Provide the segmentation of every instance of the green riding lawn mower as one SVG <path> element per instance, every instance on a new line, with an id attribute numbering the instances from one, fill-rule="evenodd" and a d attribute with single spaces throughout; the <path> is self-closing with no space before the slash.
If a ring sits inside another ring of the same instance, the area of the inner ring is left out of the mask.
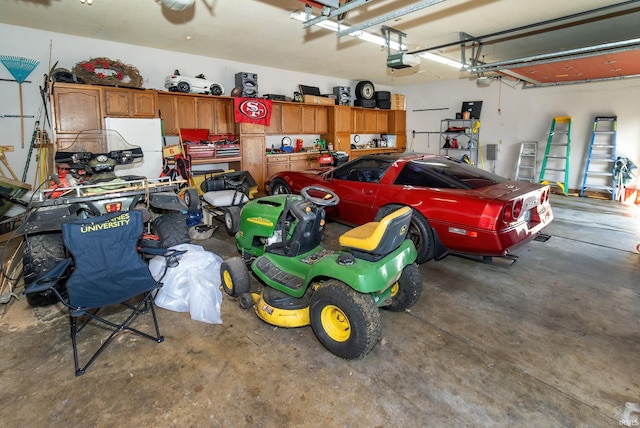
<path id="1" fill-rule="evenodd" d="M 422 283 L 419 271 L 415 262 L 417 253 L 412 240 L 405 239 L 412 213 L 409 207 L 402 208 L 379 220 L 352 229 L 338 237 L 342 250 L 336 251 L 325 247 L 322 243 L 325 214 L 324 207 L 336 205 L 340 200 L 334 192 L 321 187 L 311 186 L 303 189 L 300 195 L 274 195 L 252 200 L 242 208 L 239 231 L 235 234 L 237 247 L 241 255 L 224 261 L 221 267 L 222 286 L 228 295 L 239 298 L 241 307 L 248 309 L 253 307 L 260 318 L 270 324 L 283 327 L 300 327 L 310 325 L 319 341 L 333 354 L 346 359 L 359 359 L 368 354 L 378 341 L 381 333 L 380 307 L 395 311 L 403 311 L 413 306 L 421 295 Z M 262 291 L 252 293 L 249 268 L 263 284 Z"/>

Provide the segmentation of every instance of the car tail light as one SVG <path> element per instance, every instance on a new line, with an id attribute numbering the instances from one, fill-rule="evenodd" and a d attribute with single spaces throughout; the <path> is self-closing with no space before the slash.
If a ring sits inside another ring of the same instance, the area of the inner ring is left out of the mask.
<path id="1" fill-rule="evenodd" d="M 522 199 L 517 199 L 513 204 L 512 216 L 514 220 L 518 219 L 520 217 L 522 210 L 523 203 Z"/>
<path id="2" fill-rule="evenodd" d="M 107 213 L 112 213 L 116 212 L 121 211 L 122 205 L 122 203 L 120 202 L 115 202 L 117 203 L 112 203 L 106 204 L 105 208 Z"/>
<path id="3" fill-rule="evenodd" d="M 508 201 L 505 205 L 503 209 L 502 218 L 503 222 L 508 223 L 510 223 L 513 219 L 513 205 L 512 201 Z"/>

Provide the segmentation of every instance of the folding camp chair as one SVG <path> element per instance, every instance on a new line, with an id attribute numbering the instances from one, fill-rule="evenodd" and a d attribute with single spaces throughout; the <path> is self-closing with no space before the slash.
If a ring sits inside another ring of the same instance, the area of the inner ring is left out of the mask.
<path id="1" fill-rule="evenodd" d="M 134 210 L 74 221 L 62 225 L 62 232 L 65 245 L 73 257 L 61 262 L 25 289 L 25 294 L 41 292 L 50 288 L 68 309 L 76 377 L 83 374 L 119 331 L 127 331 L 160 343 L 164 340 L 160 333 L 155 312 L 152 293 L 161 286 L 152 276 L 138 249 L 138 242 L 143 230 L 143 220 L 141 211 Z M 92 321 L 96 321 L 106 328 L 111 327 L 109 335 L 84 366 L 80 366 L 78 354 L 78 335 Z M 155 333 L 148 334 L 130 326 L 139 314 L 151 312 Z M 109 317 L 97 315 L 101 308 L 121 304 L 128 309 L 126 313 L 109 311 Z M 166 253 L 165 257 L 176 257 L 178 253 L 160 249 L 149 249 L 153 254 Z M 54 285 L 67 279 L 62 293 Z M 112 318 L 124 318 L 123 322 L 116 322 Z"/>

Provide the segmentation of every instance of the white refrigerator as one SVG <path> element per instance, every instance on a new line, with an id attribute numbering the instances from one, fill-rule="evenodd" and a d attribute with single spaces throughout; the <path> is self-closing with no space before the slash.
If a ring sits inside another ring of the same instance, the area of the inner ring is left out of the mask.
<path id="1" fill-rule="evenodd" d="M 106 128 L 119 132 L 128 143 L 142 148 L 144 157 L 142 161 L 129 165 L 117 167 L 115 172 L 118 176 L 129 175 L 137 175 L 144 176 L 148 178 L 158 178 L 162 170 L 163 160 L 162 150 L 163 146 L 162 128 L 161 119 L 155 118 L 143 119 L 145 118 L 113 118 L 107 117 L 105 121 Z"/>

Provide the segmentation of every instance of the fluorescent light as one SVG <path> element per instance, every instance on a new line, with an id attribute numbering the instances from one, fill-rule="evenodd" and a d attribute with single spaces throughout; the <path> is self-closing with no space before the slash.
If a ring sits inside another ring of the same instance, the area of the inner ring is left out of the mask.
<path id="1" fill-rule="evenodd" d="M 384 38 L 364 31 L 356 31 L 348 35 L 374 44 L 379 46 L 386 47 L 386 43 Z M 461 69 L 463 65 L 461 63 L 441 56 L 427 52 L 419 55 L 420 57 L 456 68 L 457 70 Z M 348 30 L 349 26 L 343 25 L 339 25 L 335 22 L 327 19 L 313 25 L 336 32 Z M 315 18 L 315 16 L 311 14 L 307 15 L 304 11 L 299 11 L 290 13 L 290 18 L 304 23 L 309 20 Z M 406 45 L 401 45 L 397 42 L 389 40 L 389 47 L 394 50 L 403 51 L 407 49 Z"/>

